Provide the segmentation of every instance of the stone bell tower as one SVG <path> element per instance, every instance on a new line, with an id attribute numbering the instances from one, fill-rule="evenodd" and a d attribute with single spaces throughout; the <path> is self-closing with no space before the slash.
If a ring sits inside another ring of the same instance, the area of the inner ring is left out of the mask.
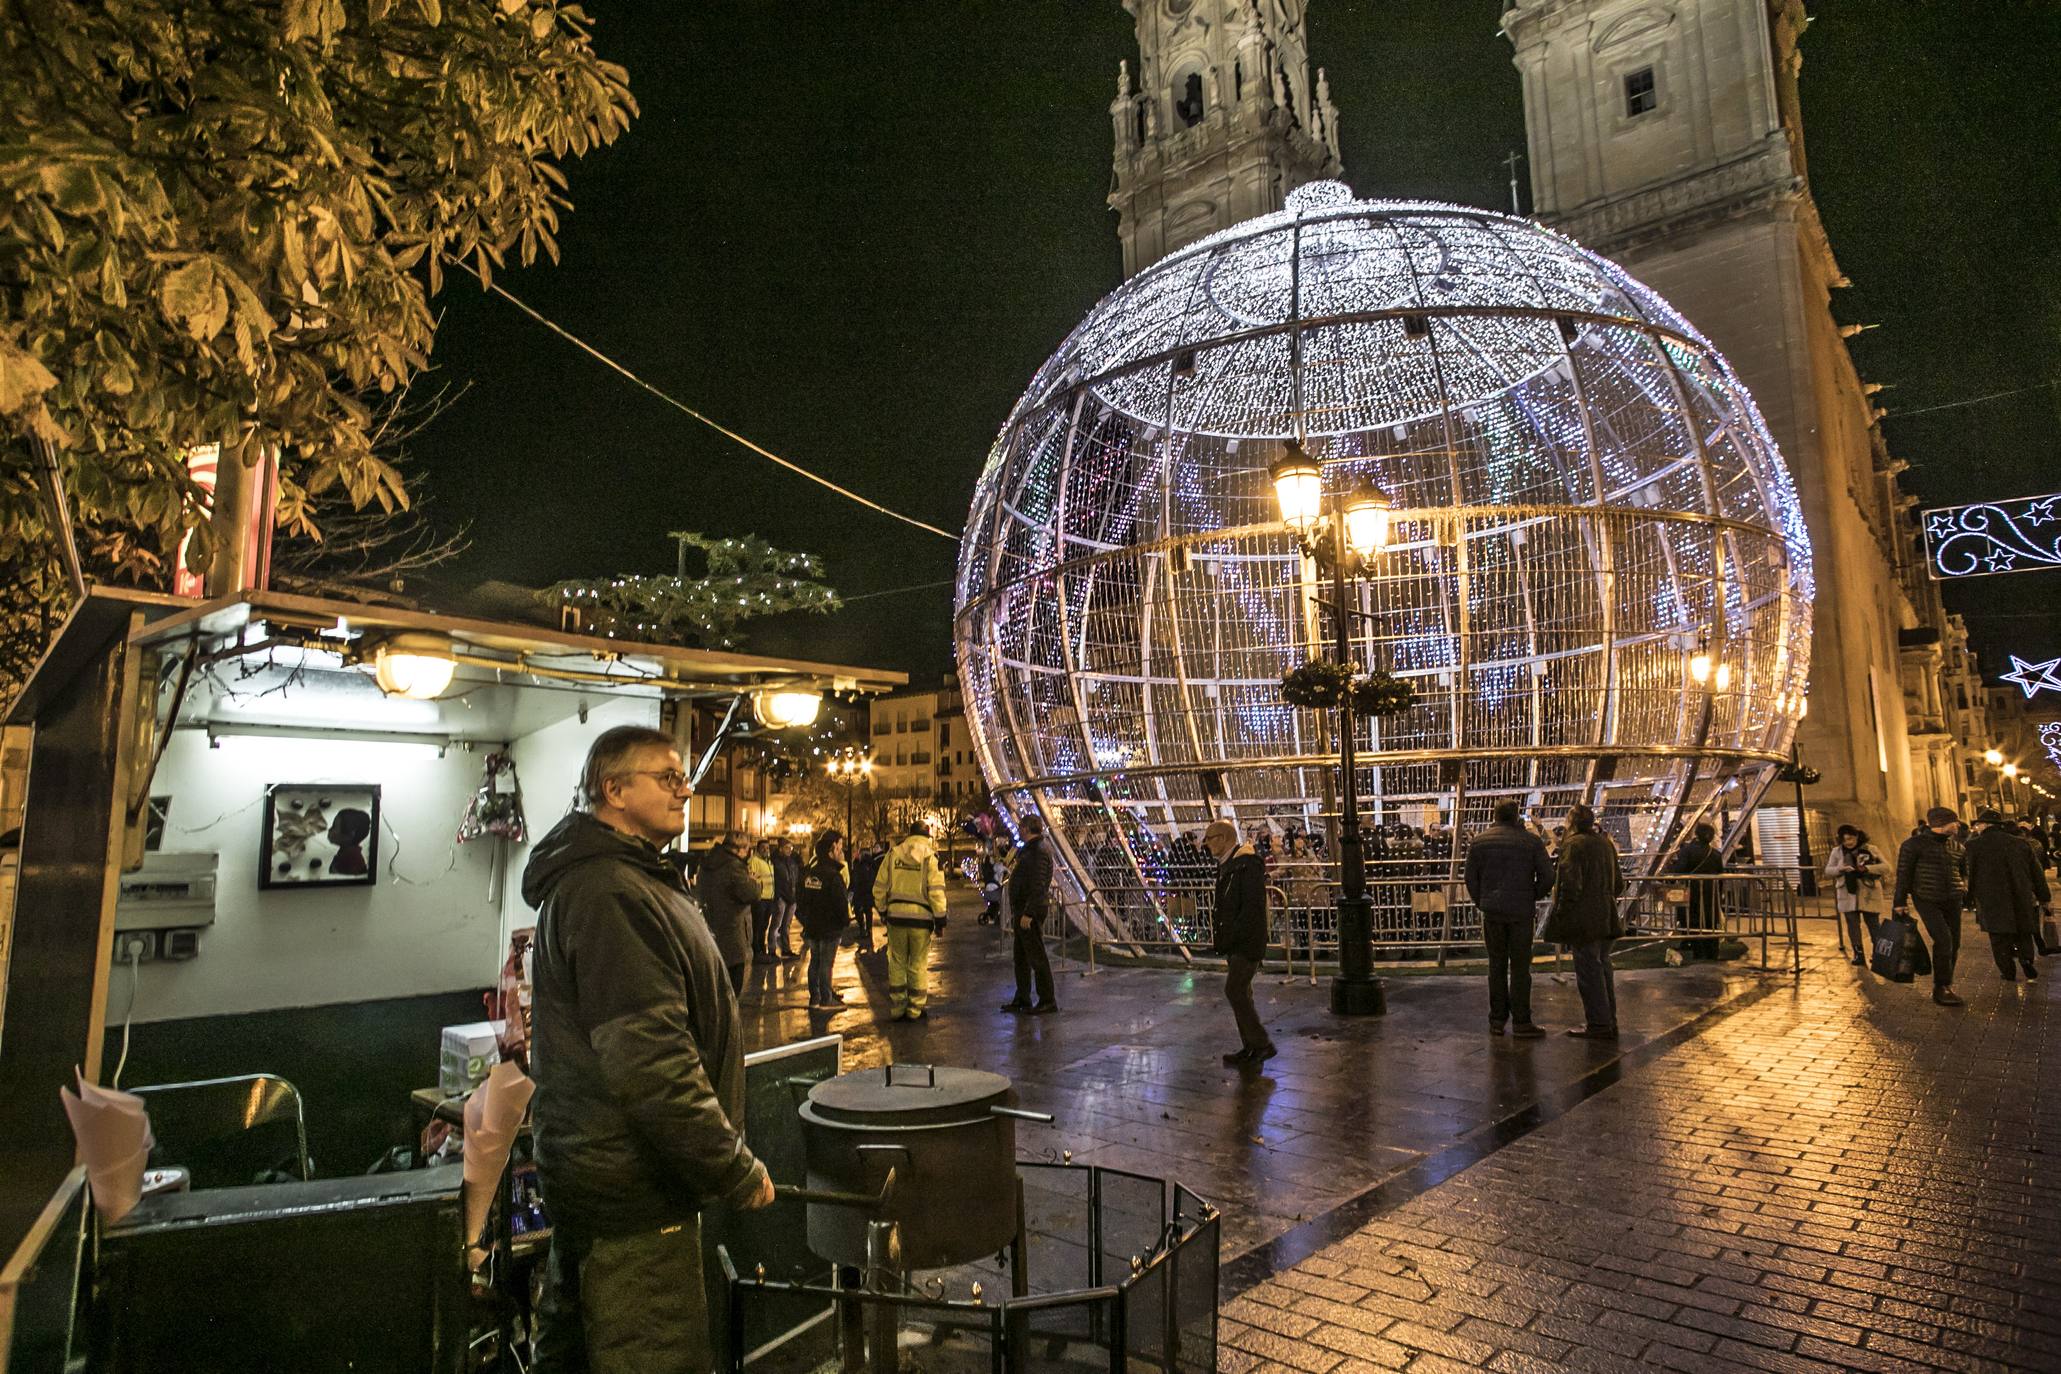
<path id="1" fill-rule="evenodd" d="M 1799 86 L 1804 0 L 1505 0 L 1501 23 L 1522 78 L 1535 213 L 1541 220 L 1613 259 L 1667 299 L 1726 354 L 1762 410 L 1794 477 L 1815 557 L 1816 593 L 1809 715 L 1800 729 L 1803 760 L 1824 775 L 1809 797 L 1816 854 L 1822 858 L 1830 819 L 1859 824 L 1878 837 L 1903 835 L 1914 815 L 1913 757 L 1937 742 L 1923 711 L 1907 712 L 1904 683 L 1934 673 L 1899 645 L 1936 642 L 1916 634 L 1937 601 L 1902 573 L 1896 525 L 1908 500 L 1899 490 L 1869 387 L 1858 374 L 1832 306 L 1832 292 L 1848 284 L 1833 255 L 1807 180 Z M 1795 807 L 1779 793 L 1761 811 L 1795 831 Z"/>
<path id="2" fill-rule="evenodd" d="M 1140 56 L 1135 83 L 1128 60 L 1121 65 L 1111 111 L 1115 134 L 1114 173 L 1108 203 L 1118 214 L 1127 278 L 1181 247 L 1240 221 L 1280 209 L 1287 193 L 1305 182 L 1341 175 L 1336 114 L 1322 69 L 1311 80 L 1303 0 L 1123 0 L 1135 20 Z"/>

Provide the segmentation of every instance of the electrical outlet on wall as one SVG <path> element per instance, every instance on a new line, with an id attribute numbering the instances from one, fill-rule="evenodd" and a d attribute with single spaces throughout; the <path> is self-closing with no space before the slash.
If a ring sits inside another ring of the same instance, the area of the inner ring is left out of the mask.
<path id="1" fill-rule="evenodd" d="M 157 946 L 156 931 L 140 931 L 120 931 L 116 933 L 114 943 L 114 961 L 117 966 L 127 965 L 133 962 L 152 962 L 157 956 Z"/>

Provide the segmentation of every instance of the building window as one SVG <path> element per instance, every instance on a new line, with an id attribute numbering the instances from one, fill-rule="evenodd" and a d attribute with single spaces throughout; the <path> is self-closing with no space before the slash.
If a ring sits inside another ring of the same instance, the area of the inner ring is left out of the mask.
<path id="1" fill-rule="evenodd" d="M 887 735 L 893 733 L 893 722 L 883 719 L 875 722 L 872 732 L 876 735 Z"/>
<path id="2" fill-rule="evenodd" d="M 942 748 L 950 745 L 950 727 L 949 722 L 940 720 L 938 724 L 938 734 L 937 743 Z"/>
<path id="3" fill-rule="evenodd" d="M 1186 78 L 1181 89 L 1181 97 L 1175 101 L 1175 110 L 1186 126 L 1193 127 L 1202 121 L 1204 114 L 1203 79 L 1200 72 L 1192 72 Z"/>
<path id="4" fill-rule="evenodd" d="M 1628 119 L 1639 116 L 1657 108 L 1657 91 L 1654 68 L 1648 66 L 1627 74 L 1624 78 L 1625 108 Z"/>

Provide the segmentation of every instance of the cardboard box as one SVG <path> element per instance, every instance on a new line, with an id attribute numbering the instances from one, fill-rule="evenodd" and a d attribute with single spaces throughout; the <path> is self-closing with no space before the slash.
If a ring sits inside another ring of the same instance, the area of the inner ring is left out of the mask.
<path id="1" fill-rule="evenodd" d="M 442 1032 L 438 1089 L 449 1097 L 468 1092 L 484 1080 L 498 1058 L 498 1036 L 506 1024 L 498 1021 L 483 1021 L 444 1027 Z"/>

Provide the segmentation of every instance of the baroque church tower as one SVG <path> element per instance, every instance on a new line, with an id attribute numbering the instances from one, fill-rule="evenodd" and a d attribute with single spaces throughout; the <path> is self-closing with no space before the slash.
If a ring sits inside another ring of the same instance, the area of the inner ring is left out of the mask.
<path id="1" fill-rule="evenodd" d="M 1829 843 L 1823 817 L 1859 824 L 1878 837 L 1901 836 L 1918 808 L 1959 798 L 1948 738 L 1924 698 L 1928 673 L 1925 626 L 1944 623 L 1936 588 L 1911 572 L 1906 508 L 1868 386 L 1858 375 L 1831 307 L 1831 291 L 1845 286 L 1807 182 L 1798 83 L 1803 0 L 1504 0 L 1502 27 L 1522 77 L 1533 201 L 1537 218 L 1617 261 L 1664 296 L 1723 351 L 1756 399 L 1792 471 L 1814 553 L 1816 589 L 1810 711 L 1801 728 L 1801 755 L 1824 776 L 1809 795 L 1815 853 Z M 1784 787 L 1767 799 L 1773 846 L 1791 843 L 1797 815 Z"/>
<path id="2" fill-rule="evenodd" d="M 1288 192 L 1304 183 L 1341 174 L 1336 113 L 1322 69 L 1311 82 L 1303 0 L 1123 0 L 1135 21 L 1140 60 L 1135 85 L 1128 60 L 1120 65 L 1112 115 L 1115 136 L 1114 173 L 1108 203 L 1118 213 L 1126 279 L 1187 244 L 1241 221 L 1280 209 Z"/>

